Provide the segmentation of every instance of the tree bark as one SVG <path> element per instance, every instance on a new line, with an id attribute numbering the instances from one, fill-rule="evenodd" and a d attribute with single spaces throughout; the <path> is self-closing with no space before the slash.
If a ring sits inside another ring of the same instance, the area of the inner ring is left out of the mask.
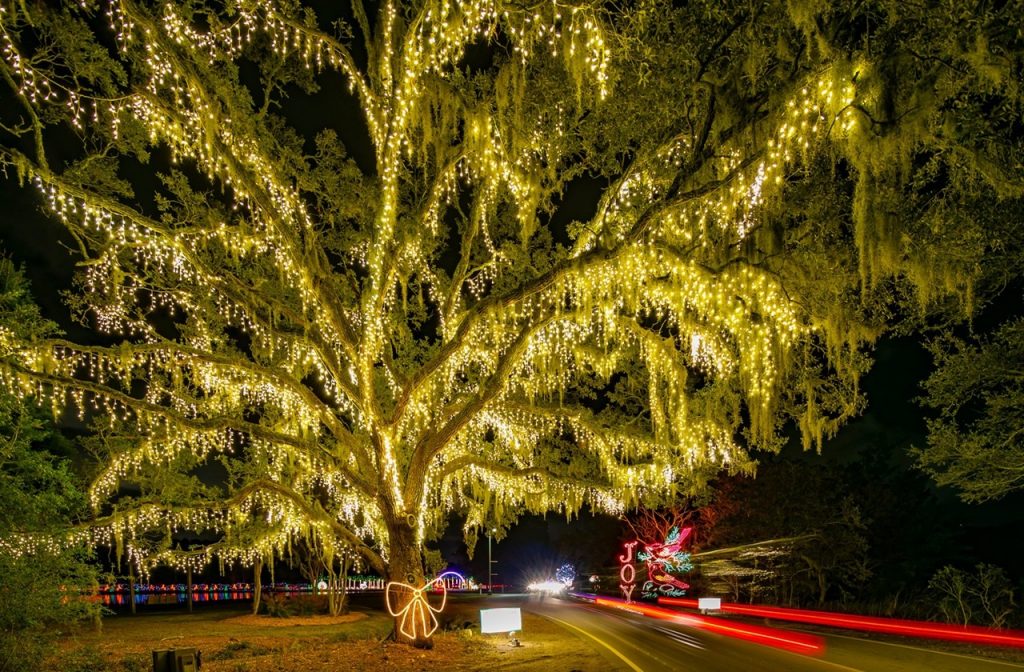
<path id="1" fill-rule="evenodd" d="M 411 522 L 405 517 L 397 516 L 388 521 L 389 545 L 388 581 L 402 583 L 415 588 L 420 588 L 425 584 L 422 557 Z M 415 628 L 415 637 L 411 639 L 401 632 L 402 612 L 408 605 L 413 596 L 409 591 L 391 589 L 391 606 L 399 615 L 395 616 L 394 635 L 396 641 L 411 644 L 418 648 L 433 648 L 432 638 L 428 635 L 432 621 L 427 620 L 427 632 L 423 632 L 421 619 L 415 617 L 411 610 L 406 614 L 409 619 L 406 626 L 407 633 Z"/>
<path id="2" fill-rule="evenodd" d="M 136 597 L 135 580 L 133 568 L 129 564 L 129 588 L 130 610 L 132 615 L 136 615 Z"/>
<path id="3" fill-rule="evenodd" d="M 328 602 L 330 615 L 335 616 L 341 615 L 345 612 L 347 600 L 346 587 L 346 582 L 349 566 L 347 556 L 342 556 L 339 562 L 340 569 L 335 573 L 333 566 L 330 571 L 331 577 L 328 588 Z"/>
<path id="4" fill-rule="evenodd" d="M 263 562 L 261 558 L 257 558 L 254 565 L 254 581 L 253 586 L 252 609 L 253 615 L 258 614 L 260 605 L 262 588 L 261 578 Z"/>

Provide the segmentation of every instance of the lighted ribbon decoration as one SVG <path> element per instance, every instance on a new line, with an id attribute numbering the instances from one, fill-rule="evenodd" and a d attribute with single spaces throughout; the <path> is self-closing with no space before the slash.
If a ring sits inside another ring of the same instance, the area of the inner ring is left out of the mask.
<path id="1" fill-rule="evenodd" d="M 417 588 L 401 582 L 392 581 L 387 584 L 385 592 L 386 606 L 391 616 L 399 619 L 399 633 L 412 640 L 417 640 L 417 631 L 422 630 L 424 638 L 428 638 L 439 628 L 439 623 L 434 614 L 439 613 L 444 609 L 447 597 L 447 590 L 444 583 L 443 577 L 438 577 Z M 442 598 L 440 607 L 435 608 L 426 600 L 426 594 L 435 584 L 440 585 Z M 404 591 L 411 593 L 411 597 L 401 609 L 395 609 L 392 604 L 392 591 L 394 587 L 395 592 Z"/>

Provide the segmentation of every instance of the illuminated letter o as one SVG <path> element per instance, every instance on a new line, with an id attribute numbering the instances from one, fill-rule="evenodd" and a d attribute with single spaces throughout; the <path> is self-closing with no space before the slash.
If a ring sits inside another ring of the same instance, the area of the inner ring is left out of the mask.
<path id="1" fill-rule="evenodd" d="M 620 573 L 620 578 L 624 584 L 628 584 L 633 583 L 635 579 L 635 567 L 631 564 L 626 564 L 621 567 Z M 627 569 L 629 573 L 629 575 L 627 579 Z"/>

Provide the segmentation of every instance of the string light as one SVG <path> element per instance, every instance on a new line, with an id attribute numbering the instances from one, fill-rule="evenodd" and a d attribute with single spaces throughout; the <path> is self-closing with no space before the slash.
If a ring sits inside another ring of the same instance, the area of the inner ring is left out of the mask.
<path id="1" fill-rule="evenodd" d="M 446 604 L 447 588 L 443 577 L 438 577 L 417 588 L 405 583 L 393 581 L 388 583 L 385 590 L 386 604 L 389 614 L 398 620 L 398 631 L 410 640 L 425 639 L 430 637 L 440 625 L 435 615 L 442 612 Z M 430 589 L 441 593 L 441 605 L 435 608 L 427 601 L 427 593 Z M 407 594 L 409 598 L 400 600 L 400 606 L 393 604 L 397 597 L 393 597 L 393 592 Z"/>
<path id="2" fill-rule="evenodd" d="M 152 472 L 180 474 L 219 459 L 237 466 L 227 497 L 207 493 L 185 506 L 141 500 L 117 508 L 70 538 L 122 548 L 142 572 L 161 562 L 196 570 L 216 559 L 247 564 L 286 553 L 298 538 L 332 539 L 339 552 L 389 558 L 389 522 L 405 521 L 419 544 L 455 510 L 465 511 L 467 530 L 518 511 L 623 511 L 647 496 L 671 496 L 682 483 L 722 468 L 750 470 L 753 463 L 735 437 L 740 414 L 748 416 L 753 440 L 770 437 L 791 355 L 817 328 L 770 273 L 744 264 L 716 267 L 698 252 L 716 240 L 743 241 L 757 226 L 765 203 L 778 196 L 787 176 L 820 141 L 852 130 L 850 85 L 830 70 L 796 93 L 769 127 L 762 149 L 750 155 L 742 137 L 725 145 L 699 177 L 713 186 L 702 196 L 683 199 L 668 192 L 690 147 L 677 138 L 633 164 L 602 198 L 598 215 L 549 275 L 502 294 L 519 258 L 500 241 L 502 217 L 510 217 L 527 242 L 538 225 L 538 209 L 562 182 L 577 105 L 597 105 L 611 93 L 609 30 L 599 11 L 546 0 L 527 7 L 490 0 L 427 3 L 410 18 L 393 2 L 382 3 L 373 76 L 361 71 L 345 45 L 293 11 L 292 2 L 232 0 L 202 21 L 172 2 L 151 10 L 130 0 L 110 0 L 105 11 L 121 57 L 130 62 L 136 87 L 122 95 L 99 94 L 23 56 L 19 36 L 30 29 L 19 10 L 0 4 L 0 54 L 32 106 L 62 104 L 75 127 L 104 126 L 117 138 L 128 124 L 221 189 L 222 202 L 208 202 L 180 177 L 168 176 L 165 191 L 181 201 L 154 218 L 18 153 L 9 158 L 86 250 L 83 295 L 99 331 L 124 337 L 123 345 L 87 347 L 60 340 L 22 344 L 0 329 L 0 385 L 21 397 L 49 395 L 54 406 L 109 419 L 110 452 L 88 494 L 98 516 L 125 483 L 141 483 Z M 339 72 L 359 101 L 375 153 L 370 232 L 341 251 L 330 249 L 301 177 L 276 154 L 277 140 L 234 95 L 221 66 L 241 59 L 259 36 L 279 58 L 317 73 Z M 598 414 L 564 402 L 565 389 L 582 374 L 610 382 L 636 361 L 650 417 L 643 429 L 612 426 Z M 489 104 L 464 104 L 447 86 L 470 46 L 502 35 L 522 75 Z M 513 110 L 534 61 L 556 58 L 575 83 L 575 95 L 535 115 Z M 446 218 L 467 195 L 473 199 L 460 266 L 451 277 L 437 268 L 435 251 L 449 232 Z M 152 531 L 210 531 L 220 541 L 189 553 L 154 549 L 141 541 Z M 593 466 L 586 481 L 550 462 L 543 445 L 562 436 Z M 695 373 L 737 390 L 745 410 L 693 395 L 687 378 Z M 437 344 L 417 335 L 407 304 L 416 292 L 438 317 Z M 15 553 L 62 541 L 21 537 L 0 542 Z M 421 604 L 406 612 L 422 633 L 428 613 Z M 171 315 L 178 333 L 169 339 L 153 315 Z M 428 186 L 412 200 L 407 190 L 423 176 Z M 403 340 L 419 340 L 422 351 L 400 353 Z"/>

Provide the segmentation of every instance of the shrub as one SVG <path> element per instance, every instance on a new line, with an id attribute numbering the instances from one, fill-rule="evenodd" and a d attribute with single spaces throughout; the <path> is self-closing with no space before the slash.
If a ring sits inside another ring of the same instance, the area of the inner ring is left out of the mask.
<path id="1" fill-rule="evenodd" d="M 976 566 L 973 573 L 950 566 L 946 566 L 937 571 L 928 584 L 930 589 L 938 593 L 937 607 L 946 621 L 966 625 L 971 623 L 1000 628 L 1005 626 L 1007 618 L 1013 613 L 1015 605 L 1013 589 L 1003 570 L 997 566 L 981 563 Z"/>
<path id="2" fill-rule="evenodd" d="M 278 593 L 270 593 L 264 595 L 260 606 L 260 610 L 267 615 L 276 618 L 287 618 L 293 615 L 292 605 L 286 596 Z"/>

